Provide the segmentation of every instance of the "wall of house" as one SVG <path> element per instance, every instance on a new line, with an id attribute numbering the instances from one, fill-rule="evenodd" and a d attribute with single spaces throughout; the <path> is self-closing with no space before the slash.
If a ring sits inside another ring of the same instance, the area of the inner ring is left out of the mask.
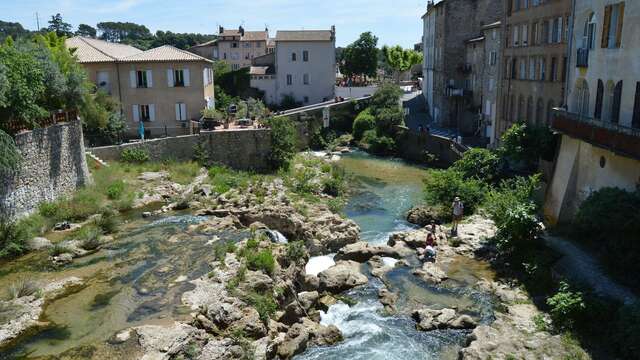
<path id="1" fill-rule="evenodd" d="M 202 132 L 198 135 L 191 135 L 149 140 L 141 143 L 131 143 L 120 145 L 91 148 L 91 152 L 101 159 L 108 162 L 120 160 L 121 154 L 125 149 L 134 149 L 141 148 L 147 151 L 152 161 L 160 161 L 170 159 L 181 161 L 192 160 L 194 156 L 194 149 L 198 143 L 203 144 L 211 162 L 242 170 L 265 170 L 268 165 L 267 160 L 271 147 L 270 129 L 247 129 L 244 130 Z"/>
<path id="2" fill-rule="evenodd" d="M 234 41 L 218 40 L 218 58 L 225 61 L 233 67 L 236 66 L 233 70 L 238 70 L 238 69 L 251 66 L 253 58 L 261 56 L 266 54 L 266 41 Z M 233 43 L 237 43 L 238 47 L 233 49 L 232 45 Z M 226 53 L 226 60 L 224 56 Z"/>
<path id="3" fill-rule="evenodd" d="M 14 218 L 18 218 L 34 213 L 40 203 L 55 200 L 72 192 L 91 181 L 86 161 L 81 122 L 77 120 L 72 122 L 56 125 L 16 135 L 15 141 L 22 158 L 18 171 L 0 173 L 0 214 Z"/>
<path id="4" fill-rule="evenodd" d="M 286 95 L 294 95 L 296 100 L 305 104 L 319 103 L 334 98 L 335 94 L 334 88 L 336 76 L 335 66 L 335 43 L 327 41 L 303 42 L 288 42 L 278 41 L 276 49 L 276 74 L 277 78 L 276 95 L 278 103 Z M 303 61 L 303 51 L 309 51 L 309 61 Z M 292 75 L 293 85 L 287 85 L 287 74 Z M 309 84 L 303 84 L 304 74 L 309 74 Z M 292 55 L 295 51 L 297 57 L 296 62 L 292 61 Z M 306 96 L 308 101 L 304 101 Z"/>
<path id="5" fill-rule="evenodd" d="M 280 100 L 277 98 L 276 89 L 276 75 L 251 75 L 250 86 L 264 92 L 264 102 L 267 104 L 279 104 Z"/>
<path id="6" fill-rule="evenodd" d="M 588 83 L 589 99 L 587 116 L 594 117 L 598 84 L 598 80 L 602 80 L 605 91 L 605 99 L 608 87 L 623 81 L 620 117 L 620 125 L 631 126 L 632 122 L 637 83 L 640 79 L 640 64 L 638 60 L 640 55 L 640 4 L 636 1 L 625 1 L 621 48 L 605 49 L 601 47 L 604 13 L 605 6 L 617 3 L 616 1 L 592 0 L 576 0 L 573 37 L 571 55 L 570 77 L 568 81 L 568 103 L 570 111 L 578 113 L 579 102 L 576 87 L 579 80 L 584 80 Z M 591 13 L 595 13 L 596 25 L 594 48 L 589 50 L 588 68 L 576 68 L 577 49 L 581 48 L 585 25 Z M 606 110 L 607 101 L 603 99 L 603 116 Z"/>
<path id="7" fill-rule="evenodd" d="M 554 174 L 547 196 L 545 204 L 545 216 L 551 224 L 571 221 L 579 206 L 591 193 L 604 187 L 617 187 L 631 191 L 635 190 L 640 184 L 640 161 L 617 155 L 607 150 L 592 145 L 586 142 L 563 135 L 560 151 L 556 162 Z"/>
<path id="8" fill-rule="evenodd" d="M 482 111 L 486 126 L 485 136 L 489 138 L 489 143 L 494 144 L 496 140 L 495 133 L 495 126 L 497 118 L 498 108 L 499 90 L 501 83 L 502 36 L 501 26 L 485 29 L 483 32 L 485 36 L 484 47 L 484 57 L 485 65 L 482 71 L 482 83 L 483 98 Z M 496 63 L 492 65 L 490 61 L 490 53 L 496 52 Z"/>

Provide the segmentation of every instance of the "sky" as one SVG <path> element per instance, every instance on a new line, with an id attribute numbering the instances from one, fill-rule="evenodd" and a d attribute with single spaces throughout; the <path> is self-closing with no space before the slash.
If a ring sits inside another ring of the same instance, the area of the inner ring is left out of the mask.
<path id="1" fill-rule="evenodd" d="M 39 15 L 40 26 L 45 27 L 52 14 L 60 12 L 65 20 L 76 28 L 78 24 L 85 23 L 93 26 L 102 21 L 127 21 L 145 25 L 153 32 L 160 30 L 178 32 L 217 33 L 218 25 L 234 29 L 243 23 L 246 30 L 263 30 L 267 25 L 273 37 L 275 30 L 328 29 L 335 24 L 337 33 L 337 46 L 345 46 L 357 39 L 360 33 L 371 30 L 379 39 L 379 45 L 399 45 L 411 47 L 420 41 L 422 34 L 421 17 L 426 9 L 426 0 L 221 0 L 0 0 L 0 20 L 21 23 L 26 29 L 36 30 L 36 11 Z"/>

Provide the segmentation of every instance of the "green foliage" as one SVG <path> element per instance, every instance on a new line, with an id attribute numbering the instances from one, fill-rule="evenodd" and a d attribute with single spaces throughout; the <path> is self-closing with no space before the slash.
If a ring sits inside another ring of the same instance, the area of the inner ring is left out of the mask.
<path id="1" fill-rule="evenodd" d="M 320 192 L 322 185 L 317 182 L 317 174 L 314 169 L 309 167 L 303 166 L 304 167 L 296 168 L 293 172 L 293 191 L 299 194 L 316 194 Z"/>
<path id="2" fill-rule="evenodd" d="M 223 194 L 234 188 L 242 188 L 247 186 L 249 182 L 249 177 L 246 173 L 235 171 L 226 167 L 220 166 L 214 166 L 209 169 L 208 174 L 210 183 L 213 185 L 213 190 L 219 194 Z"/>
<path id="3" fill-rule="evenodd" d="M 106 207 L 100 211 L 99 215 L 94 222 L 95 226 L 100 230 L 101 234 L 111 234 L 116 232 L 120 223 L 118 217 L 118 213 L 110 207 Z"/>
<path id="4" fill-rule="evenodd" d="M 305 245 L 303 241 L 292 241 L 287 244 L 286 254 L 286 258 L 289 264 L 297 263 L 301 261 L 305 261 L 308 257 L 308 254 Z"/>
<path id="5" fill-rule="evenodd" d="M 96 37 L 97 31 L 95 28 L 89 25 L 85 24 L 81 24 L 77 26 L 79 27 L 75 33 L 76 36 L 80 36 L 94 38 Z"/>
<path id="6" fill-rule="evenodd" d="M 107 187 L 106 193 L 107 197 L 111 200 L 116 200 L 120 199 L 125 190 L 125 188 L 126 184 L 121 180 L 117 180 L 111 184 Z"/>
<path id="7" fill-rule="evenodd" d="M 32 235 L 29 228 L 22 223 L 18 222 L 14 222 L 4 217 L 0 217 L 0 258 L 15 257 L 23 254 L 26 250 L 26 243 Z"/>
<path id="8" fill-rule="evenodd" d="M 8 296 L 9 300 L 17 299 L 28 296 L 37 295 L 41 290 L 39 286 L 33 281 L 25 278 L 20 278 L 9 286 L 8 291 Z"/>
<path id="9" fill-rule="evenodd" d="M 272 274 L 275 269 L 275 261 L 272 253 L 270 249 L 265 249 L 258 252 L 251 252 L 246 254 L 247 267 L 251 270 L 256 271 L 262 271 L 268 274 Z"/>
<path id="10" fill-rule="evenodd" d="M 399 80 L 399 73 L 410 70 L 414 65 L 422 63 L 423 58 L 423 54 L 411 49 L 404 49 L 398 45 L 393 47 L 384 46 L 381 50 L 386 62 L 396 73 Z"/>
<path id="11" fill-rule="evenodd" d="M 214 248 L 214 251 L 215 259 L 220 262 L 224 261 L 225 258 L 227 253 L 233 253 L 236 251 L 236 247 L 234 243 L 228 242 L 223 242 L 225 243 L 221 243 L 217 244 Z"/>
<path id="12" fill-rule="evenodd" d="M 0 152 L 3 156 L 0 156 L 0 172 L 4 172 L 13 171 L 17 170 L 21 160 L 21 156 L 12 138 L 6 133 L 2 130 L 0 130 Z"/>
<path id="13" fill-rule="evenodd" d="M 383 109 L 379 111 L 375 118 L 376 123 L 376 127 L 379 134 L 383 134 L 389 136 L 395 135 L 397 126 L 404 125 L 404 114 L 402 110 L 398 107 L 389 108 Z"/>
<path id="14" fill-rule="evenodd" d="M 261 294 L 253 292 L 244 298 L 247 303 L 256 309 L 262 322 L 266 323 L 272 315 L 276 312 L 278 308 L 277 304 L 272 295 L 268 294 Z"/>
<path id="15" fill-rule="evenodd" d="M 387 82 L 382 84 L 376 91 L 371 98 L 369 107 L 372 115 L 377 116 L 382 110 L 387 109 L 393 109 L 400 108 L 400 99 L 402 95 L 402 90 L 396 85 Z"/>
<path id="16" fill-rule="evenodd" d="M 92 144 L 100 145 L 118 143 L 121 139 L 126 126 L 126 121 L 120 110 L 120 106 L 114 98 L 102 90 L 98 90 L 93 94 L 86 94 L 84 98 L 84 102 L 80 109 L 80 114 L 83 121 L 83 129 Z"/>
<path id="17" fill-rule="evenodd" d="M 288 169 L 293 158 L 296 153 L 296 138 L 297 134 L 295 126 L 292 120 L 287 117 L 278 117 L 270 119 L 269 124 L 271 131 L 271 151 L 268 158 L 272 169 L 274 170 L 283 169 Z"/>
<path id="18" fill-rule="evenodd" d="M 481 148 L 472 148 L 464 153 L 462 158 L 453 164 L 452 169 L 463 173 L 465 178 L 476 178 L 488 183 L 493 183 L 499 178 L 500 170 L 500 158 L 495 153 L 490 150 Z"/>
<path id="19" fill-rule="evenodd" d="M 149 154 L 147 150 L 140 148 L 128 148 L 123 150 L 120 156 L 121 161 L 128 163 L 136 163 L 140 164 L 149 161 Z"/>
<path id="20" fill-rule="evenodd" d="M 539 188 L 540 178 L 540 174 L 528 177 L 518 177 L 502 181 L 497 188 L 492 189 L 487 193 L 487 197 L 484 208 L 492 219 L 496 224 L 499 228 L 507 218 L 507 212 L 511 209 L 513 209 L 522 204 L 529 204 L 533 205 L 533 199 L 535 191 Z"/>
<path id="21" fill-rule="evenodd" d="M 209 160 L 209 155 L 203 143 L 199 142 L 194 146 L 193 150 L 194 154 L 193 160 L 198 164 L 201 166 L 205 166 L 208 164 Z"/>
<path id="22" fill-rule="evenodd" d="M 640 255 L 640 244 L 637 240 L 640 233 L 640 191 L 630 192 L 617 188 L 603 188 L 594 192 L 581 204 L 573 222 L 572 230 L 574 239 L 600 249 L 606 249 L 606 251 L 599 251 L 605 265 L 614 273 L 620 276 L 621 280 L 633 286 L 640 284 L 640 279 L 635 275 L 640 269 L 640 264 L 637 260 Z"/>
<path id="23" fill-rule="evenodd" d="M 172 181 L 182 185 L 186 185 L 190 184 L 199 173 L 202 166 L 199 163 L 191 161 L 185 162 L 172 162 L 167 163 L 168 173 L 169 171 L 169 177 Z"/>
<path id="24" fill-rule="evenodd" d="M 49 249 L 49 255 L 52 256 L 58 256 L 65 253 L 70 253 L 70 249 L 64 245 L 57 243 L 59 244 L 54 244 L 54 246 Z"/>
<path id="25" fill-rule="evenodd" d="M 545 126 L 541 127 L 528 125 L 525 123 L 516 123 L 503 134 L 501 140 L 501 145 L 497 152 L 502 157 L 517 162 L 522 162 L 529 169 L 533 169 L 537 164 L 539 157 L 549 161 L 553 159 L 555 152 L 555 137 L 549 128 Z"/>
<path id="26" fill-rule="evenodd" d="M 627 359 L 637 358 L 640 351 L 640 304 L 634 303 L 635 304 L 624 305 L 617 311 L 616 322 L 614 326 L 614 335 L 612 341 L 613 345 L 617 348 L 619 356 L 622 358 Z"/>
<path id="27" fill-rule="evenodd" d="M 101 229 L 96 226 L 89 225 L 82 228 L 76 233 L 76 238 L 81 241 L 80 247 L 85 250 L 90 251 L 95 250 L 101 245 L 100 238 L 102 234 Z"/>
<path id="28" fill-rule="evenodd" d="M 392 137 L 384 136 L 378 136 L 375 130 L 370 130 L 365 132 L 362 142 L 366 144 L 368 151 L 376 155 L 384 156 L 393 155 L 396 150 L 396 144 Z"/>
<path id="29" fill-rule="evenodd" d="M 562 329 L 571 329 L 575 323 L 583 314 L 586 309 L 586 305 L 581 292 L 573 291 L 567 283 L 562 282 L 557 293 L 551 297 L 547 299 L 547 304 L 550 308 L 550 313 L 554 323 L 558 327 Z"/>
<path id="30" fill-rule="evenodd" d="M 429 170 L 428 175 L 424 181 L 425 200 L 428 205 L 441 206 L 446 209 L 451 209 L 451 205 L 455 197 L 459 195 L 465 206 L 465 212 L 467 215 L 472 214 L 475 210 L 484 200 L 487 189 L 487 185 L 483 182 L 477 179 L 465 179 L 464 174 L 450 169 L 445 170 Z"/>
<path id="31" fill-rule="evenodd" d="M 345 193 L 347 188 L 346 185 L 345 172 L 340 168 L 333 166 L 330 177 L 326 178 L 322 181 L 322 192 L 328 195 L 335 197 L 341 196 Z"/>
<path id="32" fill-rule="evenodd" d="M 343 63 L 341 67 L 341 72 L 348 76 L 359 75 L 365 75 L 371 77 L 376 76 L 377 64 L 377 55 L 378 51 L 377 46 L 378 38 L 370 32 L 365 32 L 360 35 L 359 39 L 346 47 L 341 56 Z"/>
<path id="33" fill-rule="evenodd" d="M 499 220 L 498 231 L 496 237 L 498 244 L 498 249 L 503 253 L 511 253 L 517 250 L 521 251 L 532 247 L 542 231 L 539 221 L 535 213 L 537 209 L 535 205 L 531 203 L 521 203 L 507 210 L 504 218 Z"/>
<path id="34" fill-rule="evenodd" d="M 68 23 L 64 22 L 60 13 L 56 13 L 58 14 L 51 16 L 51 20 L 48 21 L 49 25 L 47 29 L 49 32 L 53 32 L 57 34 L 57 36 L 68 36 L 72 35 L 71 31 L 73 27 Z"/>

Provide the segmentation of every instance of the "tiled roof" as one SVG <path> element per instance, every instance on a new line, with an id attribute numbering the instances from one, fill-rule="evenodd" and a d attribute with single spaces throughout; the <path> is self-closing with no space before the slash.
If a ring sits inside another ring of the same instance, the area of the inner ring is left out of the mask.
<path id="1" fill-rule="evenodd" d="M 202 61 L 211 62 L 210 60 L 184 50 L 179 49 L 169 45 L 165 45 L 160 47 L 154 48 L 134 55 L 119 59 L 122 62 L 147 62 L 170 61 Z"/>
<path id="2" fill-rule="evenodd" d="M 89 63 L 112 62 L 122 58 L 142 53 L 143 51 L 132 46 L 123 44 L 113 43 L 101 40 L 83 37 L 74 37 L 66 40 L 66 44 L 68 48 L 75 48 L 76 50 L 75 54 L 78 58 L 78 62 L 83 63 Z"/>
<path id="3" fill-rule="evenodd" d="M 191 47 L 191 48 L 195 48 L 202 47 L 211 46 L 218 42 L 218 39 L 214 39 L 206 42 L 205 43 L 197 44 Z"/>
<path id="4" fill-rule="evenodd" d="M 333 41 L 333 35 L 332 31 L 328 30 L 301 30 L 299 31 L 278 31 L 276 35 L 276 41 Z"/>
<path id="5" fill-rule="evenodd" d="M 245 31 L 243 36 L 241 37 L 240 41 L 267 41 L 268 37 L 268 31 Z M 240 37 L 241 35 L 240 30 L 225 30 L 218 35 L 221 37 Z"/>
<path id="6" fill-rule="evenodd" d="M 180 49 L 167 45 L 145 51 L 143 51 L 132 46 L 83 37 L 74 37 L 66 40 L 67 47 L 76 49 L 75 53 L 80 63 L 128 62 L 147 62 L 178 61 L 211 61 L 202 57 Z"/>

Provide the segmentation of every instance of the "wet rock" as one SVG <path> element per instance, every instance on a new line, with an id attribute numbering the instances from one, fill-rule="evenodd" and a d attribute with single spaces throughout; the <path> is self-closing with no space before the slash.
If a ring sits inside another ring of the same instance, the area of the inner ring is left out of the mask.
<path id="1" fill-rule="evenodd" d="M 229 328 L 233 331 L 242 331 L 245 335 L 254 339 L 259 339 L 267 334 L 267 330 L 265 326 L 260 319 L 258 312 L 252 307 L 248 307 L 244 309 L 243 308 L 241 318 L 233 323 Z"/>
<path id="2" fill-rule="evenodd" d="M 309 332 L 304 325 L 297 323 L 292 326 L 289 329 L 284 338 L 277 346 L 277 355 L 284 360 L 293 358 L 292 357 L 305 351 L 307 347 L 310 336 Z"/>
<path id="3" fill-rule="evenodd" d="M 71 263 L 73 260 L 73 255 L 70 253 L 65 253 L 55 256 L 51 256 L 50 259 L 53 263 L 54 265 L 58 266 L 62 266 Z"/>
<path id="4" fill-rule="evenodd" d="M 323 311 L 326 312 L 328 311 L 329 307 L 337 303 L 338 301 L 337 299 L 330 295 L 324 295 L 318 299 L 318 308 Z"/>
<path id="5" fill-rule="evenodd" d="M 142 360 L 163 359 L 168 358 L 167 354 L 178 350 L 183 344 L 187 342 L 191 334 L 198 330 L 188 325 L 177 322 L 170 326 L 147 325 L 134 328 L 134 330 L 138 336 L 138 341 L 144 352 Z"/>
<path id="6" fill-rule="evenodd" d="M 414 311 L 412 315 L 413 319 L 417 322 L 416 327 L 418 330 L 425 331 L 429 331 L 439 329 L 469 329 L 474 328 L 478 325 L 472 318 L 466 315 L 458 316 L 454 309 L 446 309 L 437 310 L 427 309 Z"/>
<path id="7" fill-rule="evenodd" d="M 347 245 L 339 250 L 335 256 L 335 260 L 352 260 L 358 262 L 365 262 L 374 256 L 401 258 L 400 254 L 393 248 L 388 246 L 382 245 L 377 246 L 364 242 L 359 242 Z"/>
<path id="8" fill-rule="evenodd" d="M 339 261 L 333 266 L 326 270 L 325 270 L 318 275 L 321 291 L 328 291 L 332 293 L 339 293 L 357 286 L 365 284 L 368 282 L 368 278 L 360 271 L 360 264 L 352 261 Z"/>
<path id="9" fill-rule="evenodd" d="M 370 271 L 372 275 L 381 279 L 384 275 L 387 272 L 393 269 L 393 267 L 392 267 L 385 263 L 385 262 L 382 257 L 378 256 L 374 256 L 366 263 L 370 266 L 371 270 Z"/>
<path id="10" fill-rule="evenodd" d="M 152 216 L 152 213 L 148 211 L 146 212 L 144 212 L 140 215 L 144 218 L 148 218 Z"/>
<path id="11" fill-rule="evenodd" d="M 445 272 L 436 265 L 436 263 L 429 262 L 425 262 L 422 267 L 422 268 L 414 270 L 413 274 L 420 277 L 426 281 L 434 284 L 438 284 L 447 279 L 449 279 Z"/>
<path id="12" fill-rule="evenodd" d="M 303 318 L 302 321 L 302 325 L 306 328 L 309 333 L 309 344 L 315 346 L 324 346 L 333 345 L 343 340 L 342 332 L 334 325 L 325 326 L 318 323 L 307 318 Z"/>
<path id="13" fill-rule="evenodd" d="M 298 322 L 299 320 L 307 315 L 306 311 L 302 307 L 298 302 L 294 300 L 285 306 L 284 310 L 280 316 L 278 317 L 278 321 L 286 325 L 292 325 Z"/>
<path id="14" fill-rule="evenodd" d="M 302 292 L 298 293 L 298 299 L 300 303 L 300 304 L 304 309 L 308 311 L 309 310 L 315 306 L 319 298 L 319 293 L 316 291 L 312 291 L 310 292 Z"/>
<path id="15" fill-rule="evenodd" d="M 381 288 L 378 293 L 378 295 L 380 302 L 388 313 L 394 313 L 396 309 L 395 304 L 398 299 L 398 295 L 390 291 L 386 288 Z"/>
<path id="16" fill-rule="evenodd" d="M 32 251 L 49 248 L 53 246 L 50 240 L 47 239 L 42 237 L 36 237 L 27 241 L 26 244 L 27 249 Z"/>
<path id="17" fill-rule="evenodd" d="M 427 206 L 417 206 L 408 211 L 407 217 L 407 222 L 423 227 L 429 225 L 433 221 L 438 224 L 441 223 L 441 220 L 439 212 L 436 208 Z"/>

